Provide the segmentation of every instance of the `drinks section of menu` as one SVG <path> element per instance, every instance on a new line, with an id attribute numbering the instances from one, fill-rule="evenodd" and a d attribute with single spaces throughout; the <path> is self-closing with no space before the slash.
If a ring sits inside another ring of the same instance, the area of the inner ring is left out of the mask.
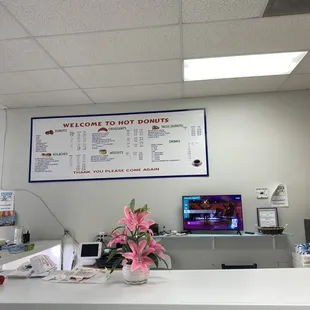
<path id="1" fill-rule="evenodd" d="M 150 112 L 127 114 L 89 115 L 57 117 L 33 118 L 31 125 L 31 151 L 29 181 L 35 182 L 107 179 L 153 177 L 204 176 L 208 176 L 207 148 L 205 110 L 201 109 L 189 110 Z"/>

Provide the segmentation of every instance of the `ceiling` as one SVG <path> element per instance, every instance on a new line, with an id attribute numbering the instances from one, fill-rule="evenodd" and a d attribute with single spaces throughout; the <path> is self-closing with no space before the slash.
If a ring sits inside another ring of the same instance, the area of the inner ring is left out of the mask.
<path id="1" fill-rule="evenodd" d="M 11 108 L 87 104 L 207 96 L 289 90 L 310 89 L 310 52 L 290 75 L 216 80 L 193 82 L 182 82 L 182 59 L 277 52 L 310 50 L 310 14 L 262 18 L 263 13 L 267 5 L 267 0 L 13 0 L 0 0 L 0 106 Z"/>

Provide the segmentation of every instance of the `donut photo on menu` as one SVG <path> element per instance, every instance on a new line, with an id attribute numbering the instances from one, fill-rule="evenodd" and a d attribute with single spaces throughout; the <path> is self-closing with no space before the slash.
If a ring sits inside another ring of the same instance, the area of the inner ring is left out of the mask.
<path id="1" fill-rule="evenodd" d="M 198 167 L 202 165 L 202 163 L 199 159 L 195 159 L 192 163 L 192 164 L 194 167 Z"/>
<path id="2" fill-rule="evenodd" d="M 45 134 L 46 135 L 53 135 L 54 133 L 54 131 L 52 130 L 48 130 L 50 131 L 46 131 Z"/>
<path id="3" fill-rule="evenodd" d="M 99 154 L 104 155 L 108 154 L 107 153 L 107 150 L 105 149 L 101 149 L 100 151 L 99 149 Z"/>
<path id="4" fill-rule="evenodd" d="M 102 128 L 98 129 L 98 132 L 108 132 L 108 129 L 104 127 L 100 127 Z"/>

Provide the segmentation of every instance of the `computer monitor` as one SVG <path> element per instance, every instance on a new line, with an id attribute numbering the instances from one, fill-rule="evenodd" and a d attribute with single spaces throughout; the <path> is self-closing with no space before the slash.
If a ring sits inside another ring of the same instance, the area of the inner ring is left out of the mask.
<path id="1" fill-rule="evenodd" d="M 79 248 L 78 257 L 81 259 L 97 259 L 101 257 L 102 253 L 102 243 L 100 242 L 84 242 L 86 243 L 81 243 L 79 244 Z"/>
<path id="2" fill-rule="evenodd" d="M 183 226 L 184 230 L 210 230 L 214 231 L 219 230 L 225 231 L 230 230 L 234 230 L 239 231 L 243 230 L 242 202 L 241 195 L 199 195 L 195 196 L 182 196 L 183 218 Z"/>

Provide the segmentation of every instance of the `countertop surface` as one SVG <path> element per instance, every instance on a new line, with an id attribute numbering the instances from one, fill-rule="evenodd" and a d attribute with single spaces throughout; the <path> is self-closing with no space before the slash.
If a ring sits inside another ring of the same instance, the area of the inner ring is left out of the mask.
<path id="1" fill-rule="evenodd" d="M 274 306 L 295 306 L 288 309 L 294 309 L 300 306 L 310 307 L 310 269 L 253 269 L 249 270 L 196 270 L 164 271 L 151 271 L 148 284 L 136 286 L 127 285 L 123 282 L 121 271 L 116 271 L 106 283 L 101 285 L 87 284 L 62 284 L 45 282 L 39 279 L 7 279 L 4 285 L 0 286 L 0 309 L 2 304 L 38 304 L 103 305 L 156 305 L 160 307 L 160 305 L 185 305 L 189 306 L 202 305 Z"/>

